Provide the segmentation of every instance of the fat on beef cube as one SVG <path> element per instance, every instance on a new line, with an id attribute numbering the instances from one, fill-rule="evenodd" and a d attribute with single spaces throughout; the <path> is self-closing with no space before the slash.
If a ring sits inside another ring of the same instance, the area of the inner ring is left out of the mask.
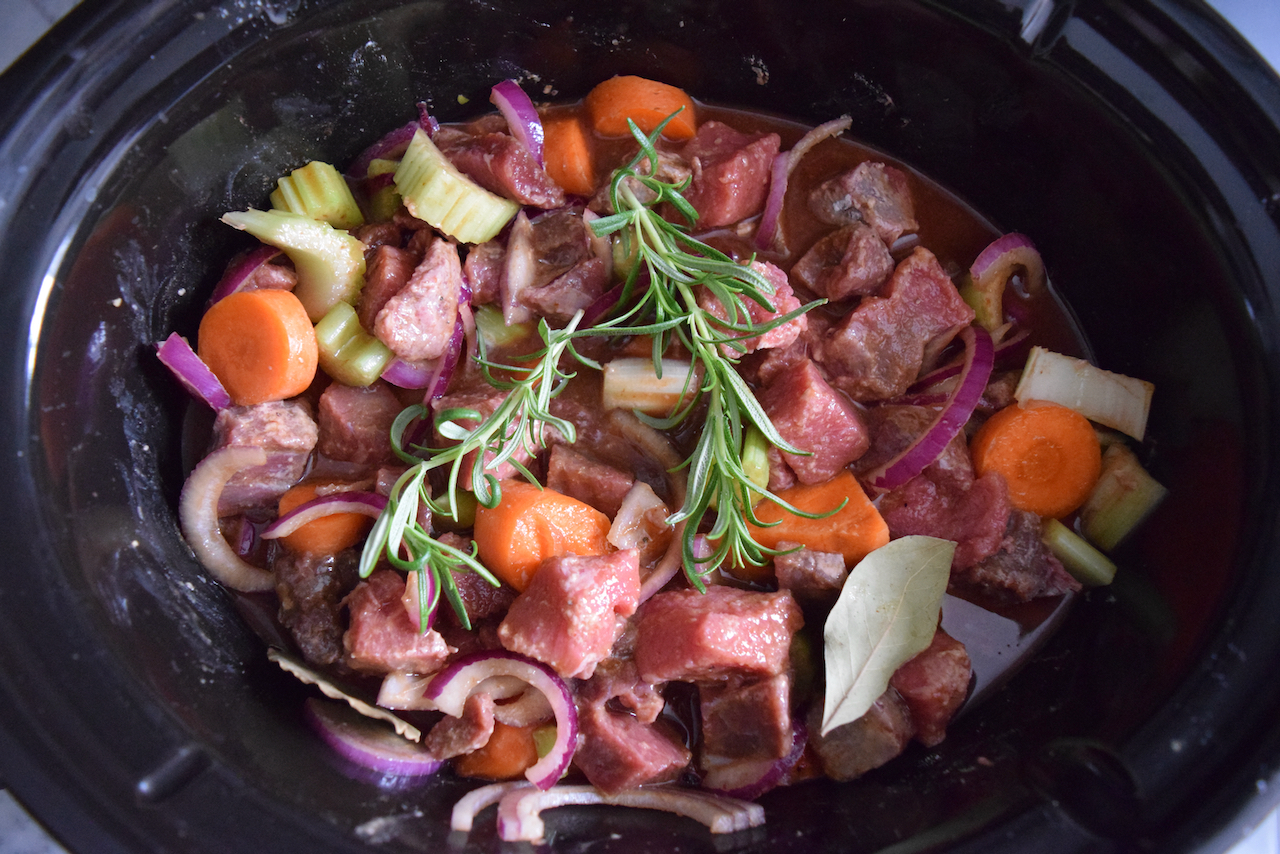
<path id="1" fill-rule="evenodd" d="M 364 330 L 375 330 L 376 318 L 389 300 L 406 286 L 421 259 L 417 254 L 394 245 L 380 245 L 370 255 L 366 267 L 365 279 L 360 294 L 357 315 Z"/>
<path id="2" fill-rule="evenodd" d="M 622 629 L 624 620 L 636 611 L 640 589 L 638 556 L 634 550 L 626 549 L 606 555 L 566 555 L 549 558 L 538 567 L 525 590 L 515 598 L 498 630 L 503 647 L 547 663 L 562 676 L 583 679 L 591 676 L 597 664 L 606 657 Z"/>
<path id="3" fill-rule="evenodd" d="M 773 308 L 772 312 L 748 296 L 741 298 L 748 316 L 744 318 L 739 314 L 732 320 L 725 306 L 707 289 L 699 288 L 697 296 L 699 306 L 721 321 L 762 325 L 799 308 L 801 304 L 795 295 L 785 272 L 771 263 L 757 261 L 752 263 L 752 268 L 763 275 L 774 287 L 774 295 L 764 295 Z M 761 350 L 790 347 L 808 328 L 808 314 L 803 314 L 760 335 L 735 342 L 735 346 L 721 345 L 723 352 L 727 355 L 735 357 Z"/>
<path id="4" fill-rule="evenodd" d="M 972 674 L 971 661 L 963 644 L 939 628 L 935 634 L 930 646 L 901 666 L 890 679 L 890 686 L 897 691 L 909 708 L 916 733 L 915 738 L 926 746 L 932 747 L 944 740 L 948 724 L 967 696 Z"/>
<path id="5" fill-rule="evenodd" d="M 890 687 L 874 703 L 863 717 L 837 727 L 824 735 L 821 731 L 823 705 L 820 701 L 811 707 L 806 720 L 810 743 L 820 760 L 827 776 L 840 781 L 852 780 L 873 769 L 881 766 L 900 755 L 915 734 L 910 708 L 896 690 Z"/>
<path id="6" fill-rule="evenodd" d="M 842 589 L 848 574 L 843 555 L 839 553 L 819 551 L 803 547 L 795 548 L 799 544 L 780 542 L 781 549 L 796 549 L 777 556 L 773 560 L 775 574 L 779 588 L 790 590 L 797 601 L 804 605 L 832 605 Z"/>
<path id="7" fill-rule="evenodd" d="M 493 733 L 495 723 L 493 698 L 487 692 L 470 695 L 464 702 L 463 713 L 460 717 L 447 716 L 435 724 L 428 733 L 425 742 L 425 746 L 433 758 L 443 760 L 473 752 L 487 744 Z"/>
<path id="8" fill-rule="evenodd" d="M 367 387 L 354 387 L 332 382 L 320 396 L 317 413 L 319 431 L 318 450 L 328 458 L 350 462 L 374 465 L 386 462 L 394 458 L 390 440 L 391 425 L 404 407 L 387 384 L 380 380 Z"/>
<path id="9" fill-rule="evenodd" d="M 861 222 L 837 230 L 819 239 L 793 266 L 791 275 L 815 293 L 832 301 L 839 301 L 862 295 L 876 294 L 888 280 L 895 266 L 893 258 L 885 244 L 870 227 Z"/>
<path id="10" fill-rule="evenodd" d="M 345 626 L 341 611 L 343 600 L 359 580 L 358 559 L 354 551 L 348 550 L 335 555 L 320 555 L 280 549 L 275 555 L 272 565 L 279 602 L 278 619 L 293 639 L 304 659 L 309 663 L 322 666 L 334 665 L 340 661 L 344 652 L 343 637 Z"/>
<path id="11" fill-rule="evenodd" d="M 692 589 L 663 592 L 652 597 L 639 612 L 635 655 L 640 677 L 651 682 L 673 681 L 708 682 L 736 676 L 770 678 L 787 671 L 792 635 L 804 625 L 802 612 L 788 591 L 765 593 L 711 585 L 704 594 Z"/>
<path id="12" fill-rule="evenodd" d="M 521 204 L 544 209 L 560 208 L 566 204 L 566 193 L 535 160 L 527 147 L 508 134 L 495 132 L 472 134 L 451 129 L 443 129 L 435 138 L 441 151 L 454 166 L 487 190 Z"/>
<path id="13" fill-rule="evenodd" d="M 913 232 L 918 228 L 908 179 L 905 173 L 883 163 L 867 161 L 827 181 L 812 191 L 809 200 L 810 209 L 821 221 L 836 225 L 846 225 L 861 221 L 873 229 L 885 245 L 891 245 L 904 233 Z"/>
<path id="14" fill-rule="evenodd" d="M 691 752 L 674 735 L 669 734 L 661 722 L 645 723 L 630 714 L 610 711 L 603 702 L 578 700 L 580 743 L 572 761 L 594 786 L 608 794 L 629 790 L 645 784 L 665 782 L 676 779 L 691 762 Z"/>
<path id="15" fill-rule="evenodd" d="M 387 300 L 376 316 L 373 331 L 377 338 L 403 360 L 418 361 L 437 358 L 444 352 L 457 322 L 462 284 L 462 269 L 457 246 L 441 238 L 434 238 L 403 288 Z"/>
<path id="16" fill-rule="evenodd" d="M 749 682 L 705 683 L 699 686 L 703 756 L 724 759 L 777 759 L 786 756 L 792 747 L 793 737 L 790 709 L 790 678 L 786 673 L 771 678 Z"/>
<path id="17" fill-rule="evenodd" d="M 1043 522 L 1037 514 L 1013 508 L 1009 514 L 1007 527 L 999 549 L 993 554 L 961 572 L 953 572 L 952 583 L 958 586 L 975 588 L 989 595 L 1012 602 L 1023 602 L 1038 598 L 1056 596 L 1081 590 L 1081 585 L 1063 566 L 1042 541 Z"/>
<path id="18" fill-rule="evenodd" d="M 343 638 L 347 664 L 354 670 L 376 674 L 385 674 L 397 671 L 421 674 L 433 673 L 441 667 L 452 651 L 435 629 L 422 633 L 404 606 L 405 578 L 397 571 L 384 569 L 377 570 L 351 592 L 344 601 L 349 611 L 349 626 Z"/>
<path id="19" fill-rule="evenodd" d="M 828 481 L 867 451 L 870 445 L 870 434 L 858 410 L 846 396 L 828 383 L 811 360 L 804 360 L 780 372 L 761 393 L 759 401 L 784 440 L 809 454 L 800 455 L 782 451 L 782 456 L 799 481 L 808 485 Z"/>
<path id="20" fill-rule="evenodd" d="M 269 402 L 247 406 L 234 406 L 221 410 L 216 417 L 213 430 L 213 449 L 218 449 L 229 446 L 262 448 L 267 453 L 267 462 L 263 465 L 241 471 L 231 478 L 219 497 L 218 516 L 228 516 L 254 509 L 274 507 L 281 495 L 297 482 L 305 470 L 310 455 L 317 443 L 318 429 L 308 406 L 299 400 Z"/>
<path id="21" fill-rule="evenodd" d="M 683 155 L 692 166 L 692 182 L 684 196 L 699 214 L 698 226 L 705 229 L 726 226 L 760 213 L 769 189 L 771 166 L 780 149 L 780 138 L 776 133 L 758 134 L 742 133 L 720 122 L 712 120 L 702 123 L 695 137 L 684 147 Z"/>
<path id="22" fill-rule="evenodd" d="M 897 266 L 881 295 L 863 298 L 856 309 L 821 342 L 816 342 L 815 358 L 824 366 L 832 384 L 860 402 L 884 400 L 900 395 L 917 379 L 923 366 L 975 317 L 933 254 L 919 246 Z"/>
<path id="23" fill-rule="evenodd" d="M 548 458 L 546 484 L 549 489 L 568 495 L 590 505 L 611 518 L 617 515 L 618 509 L 635 482 L 633 476 L 612 466 L 593 459 L 575 450 L 571 446 L 556 444 L 552 448 Z"/>

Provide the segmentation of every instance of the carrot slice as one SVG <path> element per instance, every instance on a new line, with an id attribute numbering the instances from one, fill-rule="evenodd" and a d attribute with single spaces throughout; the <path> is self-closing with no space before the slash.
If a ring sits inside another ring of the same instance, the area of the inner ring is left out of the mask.
<path id="1" fill-rule="evenodd" d="M 650 133 L 665 119 L 677 110 L 684 109 L 664 129 L 663 136 L 672 140 L 685 140 L 693 137 L 696 130 L 695 108 L 692 99 L 678 87 L 636 76 L 615 76 L 596 85 L 587 95 L 584 102 L 595 132 L 607 137 L 626 136 L 630 134 L 627 119 L 631 119 L 646 134 Z"/>
<path id="2" fill-rule="evenodd" d="M 847 468 L 830 480 L 816 484 L 802 484 L 778 491 L 777 496 L 798 509 L 811 513 L 828 513 L 847 500 L 842 509 L 832 515 L 816 519 L 799 516 L 767 500 L 757 505 L 754 512 L 761 522 L 778 522 L 773 526 L 761 527 L 748 524 L 748 529 L 757 542 L 767 547 L 777 549 L 785 543 L 799 543 L 812 550 L 842 554 L 846 566 L 853 566 L 872 551 L 889 542 L 889 531 L 887 525 L 851 472 Z"/>
<path id="3" fill-rule="evenodd" d="M 609 549 L 606 537 L 611 526 L 608 517 L 585 503 L 555 491 L 522 481 L 504 481 L 501 485 L 501 499 L 496 507 L 477 506 L 473 535 L 481 562 L 496 575 L 518 591 L 523 591 L 540 564 L 547 558 L 567 554 L 582 555 L 605 554 Z"/>
<path id="4" fill-rule="evenodd" d="M 318 349 L 314 329 L 302 304 L 291 291 L 273 289 L 237 292 L 215 303 L 205 314 L 198 331 L 198 354 L 219 379 L 236 405 L 249 405 L 293 397 L 306 390 L 315 376 L 318 360 Z"/>
<path id="5" fill-rule="evenodd" d="M 596 176 L 588 134 L 578 117 L 566 114 L 548 116 L 543 119 L 545 168 L 551 178 L 569 193 L 584 196 L 592 196 L 596 187 Z"/>
<path id="6" fill-rule="evenodd" d="M 1036 401 L 1026 405 L 1012 404 L 994 414 L 978 431 L 971 442 L 970 448 L 976 472 L 981 475 L 994 470 L 1003 475 L 1008 484 L 1011 503 L 1016 507 L 1046 517 L 1059 518 L 1079 509 L 1097 483 L 1101 470 L 1101 450 L 1098 436 L 1089 420 L 1074 410 L 1058 404 Z"/>
<path id="7" fill-rule="evenodd" d="M 507 780 L 523 778 L 524 772 L 539 760 L 533 734 L 540 724 L 533 724 L 523 727 L 512 726 L 495 721 L 493 732 L 488 742 L 477 750 L 457 757 L 454 762 L 454 770 L 461 776 L 495 780 Z"/>
<path id="8" fill-rule="evenodd" d="M 290 551 L 317 554 L 335 554 L 356 544 L 366 535 L 373 522 L 369 517 L 359 513 L 335 513 L 330 515 L 307 522 L 292 533 L 280 538 L 280 542 Z M 305 503 L 317 497 L 320 484 L 315 482 L 297 484 L 284 493 L 278 501 L 278 515 L 282 516 Z"/>

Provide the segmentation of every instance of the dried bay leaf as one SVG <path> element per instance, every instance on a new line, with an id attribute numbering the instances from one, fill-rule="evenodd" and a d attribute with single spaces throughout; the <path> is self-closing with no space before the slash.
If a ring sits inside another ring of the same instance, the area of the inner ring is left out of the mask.
<path id="1" fill-rule="evenodd" d="M 826 688 L 822 728 L 823 734 L 863 716 L 886 689 L 895 670 L 928 647 L 937 629 L 943 595 L 947 587 L 955 542 L 927 536 L 907 536 L 892 541 L 869 554 L 852 569 L 824 626 Z"/>

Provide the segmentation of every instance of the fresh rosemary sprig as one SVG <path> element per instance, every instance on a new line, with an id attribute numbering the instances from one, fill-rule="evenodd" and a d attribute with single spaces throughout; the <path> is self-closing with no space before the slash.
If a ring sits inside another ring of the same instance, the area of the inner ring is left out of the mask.
<path id="1" fill-rule="evenodd" d="M 570 443 L 577 437 L 574 424 L 550 413 L 550 403 L 574 376 L 559 367 L 566 354 L 587 366 L 599 369 L 600 365 L 576 352 L 572 345 L 581 311 L 563 329 L 551 330 L 544 319 L 538 326 L 544 346 L 527 357 L 529 365 L 507 365 L 489 361 L 482 345 L 477 360 L 490 386 L 508 392 L 493 413 L 487 416 L 474 409 L 450 408 L 436 416 L 436 432 L 456 443 L 440 449 L 418 444 L 405 437 L 432 414 L 427 405 L 410 406 L 399 415 L 392 427 L 392 446 L 399 457 L 411 465 L 392 488 L 387 505 L 368 536 L 361 556 L 360 575 L 367 578 L 382 557 L 406 572 L 431 572 L 435 584 L 418 583 L 423 625 L 442 592 L 450 602 L 465 628 L 471 627 L 452 576 L 453 569 L 471 570 L 496 587 L 500 582 L 476 559 L 474 542 L 470 554 L 433 538 L 418 518 L 424 511 L 457 520 L 461 504 L 458 491 L 464 461 L 474 454 L 468 489 L 486 507 L 495 507 L 501 499 L 500 483 L 492 471 L 508 463 L 531 481 L 535 480 L 521 458 L 521 452 L 531 458 L 548 445 L 549 431 L 558 431 Z M 448 466 L 447 486 L 439 498 L 433 497 L 427 476 L 430 471 Z"/>

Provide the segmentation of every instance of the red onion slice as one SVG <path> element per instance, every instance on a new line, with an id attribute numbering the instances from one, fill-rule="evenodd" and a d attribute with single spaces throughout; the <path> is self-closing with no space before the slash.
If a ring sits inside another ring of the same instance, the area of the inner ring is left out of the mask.
<path id="1" fill-rule="evenodd" d="M 439 129 L 439 124 L 428 112 L 424 102 L 416 104 L 419 115 L 417 121 L 412 121 L 388 133 L 364 150 L 352 163 L 347 174 L 358 181 L 367 178 L 370 163 L 376 159 L 394 160 L 401 157 L 418 129 L 422 129 L 431 137 Z"/>
<path id="2" fill-rule="evenodd" d="M 247 563 L 231 547 L 221 532 L 217 512 L 218 500 L 228 481 L 241 470 L 266 464 L 266 452 L 259 447 L 227 446 L 209 454 L 192 470 L 181 491 L 179 511 L 180 524 L 184 537 L 205 569 L 226 587 L 242 592 L 261 592 L 275 589 L 274 577 L 271 572 Z"/>
<path id="3" fill-rule="evenodd" d="M 506 120 L 514 138 L 524 144 L 534 158 L 539 167 L 544 167 L 544 130 L 536 109 L 527 95 L 514 80 L 508 79 L 497 84 L 491 89 L 490 101 L 495 105 Z"/>
<path id="4" fill-rule="evenodd" d="M 242 256 L 232 263 L 216 286 L 210 299 L 210 304 L 215 303 L 229 295 L 243 289 L 254 273 L 265 264 L 282 254 L 281 250 L 273 246 L 263 245 Z"/>
<path id="5" fill-rule="evenodd" d="M 458 317 L 452 334 L 444 352 L 436 361 L 432 374 L 424 388 L 428 389 L 423 400 L 427 405 L 445 395 L 467 345 L 467 330 L 474 322 L 469 303 L 469 290 L 464 288 L 465 302 L 460 302 Z"/>
<path id="6" fill-rule="evenodd" d="M 175 332 L 162 342 L 156 345 L 158 359 L 167 366 L 182 385 L 195 397 L 216 411 L 230 407 L 232 403 L 228 393 L 216 376 L 199 357 L 187 341 Z"/>
<path id="7" fill-rule="evenodd" d="M 262 531 L 262 539 L 274 539 L 287 536 L 309 522 L 338 513 L 359 513 L 376 519 L 387 505 L 386 496 L 371 492 L 354 490 L 332 493 L 315 498 L 302 504 L 280 517 Z"/>
<path id="8" fill-rule="evenodd" d="M 770 188 L 755 239 L 756 249 L 767 251 L 775 247 L 789 177 L 805 154 L 824 139 L 840 135 L 852 125 L 851 116 L 843 116 L 812 128 L 791 149 L 776 156 L 771 167 Z"/>
<path id="9" fill-rule="evenodd" d="M 966 346 L 964 366 L 959 379 L 946 404 L 923 435 L 868 478 L 876 489 L 891 490 L 904 484 L 918 475 L 939 456 L 948 443 L 955 437 L 968 421 L 981 398 L 992 370 L 994 358 L 992 341 L 986 330 L 978 326 L 968 326 L 960 334 Z"/>
<path id="10" fill-rule="evenodd" d="M 908 388 L 906 394 L 913 395 L 928 391 L 934 386 L 959 374 L 965 363 L 965 357 L 961 356 L 919 379 Z M 1025 356 L 1030 344 L 1030 329 L 1022 329 L 994 346 L 993 357 L 995 365 L 1018 356 Z"/>
<path id="11" fill-rule="evenodd" d="M 1042 258 L 1029 238 L 1019 233 L 1008 233 L 992 242 L 976 258 L 969 271 L 970 280 L 963 290 L 967 301 L 974 307 L 979 324 L 992 331 L 1003 322 L 1003 293 L 1008 282 L 1015 274 L 1022 273 L 1028 293 L 1035 293 L 1044 287 L 1046 276 Z"/>
<path id="12" fill-rule="evenodd" d="M 783 783 L 802 756 L 807 742 L 807 730 L 801 720 L 797 718 L 793 720 L 793 737 L 791 747 L 786 756 L 773 760 L 746 760 L 726 761 L 710 767 L 701 782 L 704 787 L 731 797 L 752 800 Z"/>
<path id="13" fill-rule="evenodd" d="M 401 736 L 388 726 L 358 714 L 342 704 L 312 697 L 305 701 L 304 710 L 307 720 L 329 746 L 346 759 L 361 767 L 387 775 L 399 777 L 422 777 L 434 774 L 444 765 L 443 761 L 434 757 L 426 747 Z"/>
<path id="14" fill-rule="evenodd" d="M 388 363 L 380 376 L 385 381 L 400 388 L 411 389 L 419 389 L 426 388 L 430 383 L 437 370 L 437 359 L 412 362 L 394 356 Z"/>
<path id="15" fill-rule="evenodd" d="M 556 740 L 550 751 L 526 771 L 526 777 L 540 789 L 550 788 L 558 781 L 567 768 L 576 748 L 578 733 L 577 713 L 572 694 L 563 680 L 548 666 L 531 658 L 502 650 L 486 650 L 456 658 L 434 677 L 425 690 L 425 697 L 433 701 L 437 708 L 452 716 L 461 717 L 466 699 L 486 680 L 496 676 L 512 676 L 524 681 L 544 694 L 552 709 L 556 723 Z"/>

